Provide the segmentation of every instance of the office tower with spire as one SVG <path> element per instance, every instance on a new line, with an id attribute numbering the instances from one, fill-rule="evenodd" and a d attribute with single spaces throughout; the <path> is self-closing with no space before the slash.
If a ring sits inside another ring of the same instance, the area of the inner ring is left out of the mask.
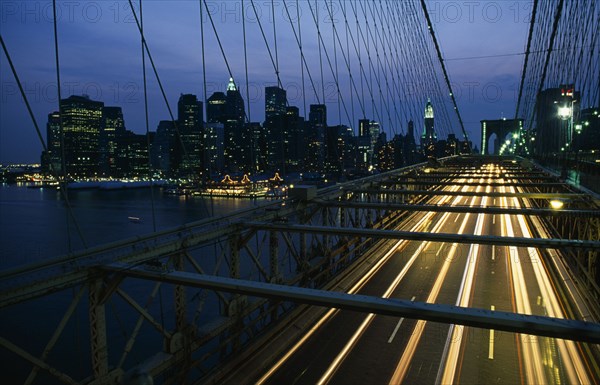
<path id="1" fill-rule="evenodd" d="M 434 126 L 434 112 L 432 104 L 430 99 L 428 99 L 425 109 L 424 120 L 424 128 L 423 133 L 421 136 L 421 148 L 424 155 L 429 156 L 435 154 L 435 145 L 437 141 L 437 137 Z"/>
<path id="2" fill-rule="evenodd" d="M 224 133 L 224 167 L 226 172 L 233 172 L 242 171 L 250 166 L 251 144 L 251 139 L 245 133 L 245 112 L 244 101 L 235 83 L 233 78 L 230 78 L 227 88 L 225 100 Z"/>

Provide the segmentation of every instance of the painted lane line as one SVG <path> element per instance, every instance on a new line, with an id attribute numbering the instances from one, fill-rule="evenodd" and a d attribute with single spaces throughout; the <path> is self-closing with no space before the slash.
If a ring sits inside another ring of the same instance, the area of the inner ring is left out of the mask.
<path id="1" fill-rule="evenodd" d="M 313 327 L 276 362 L 256 383 L 256 385 L 262 385 L 278 370 L 282 367 L 287 360 L 300 349 L 319 328 L 340 311 L 339 309 L 330 309 Z M 366 283 L 384 264 L 406 241 L 404 240 L 400 240 L 381 258 L 370 269 L 347 293 L 352 294 L 358 292 Z M 421 227 L 434 213 L 429 213 L 423 217 L 412 228 L 413 231 Z M 443 203 L 446 196 L 442 200 Z"/>
<path id="2" fill-rule="evenodd" d="M 391 343 L 393 340 L 401 325 L 404 320 L 404 317 L 402 317 L 398 322 L 393 332 L 387 342 L 387 343 Z M 411 301 L 414 301 L 416 297 L 414 295 L 411 299 Z"/>
<path id="3" fill-rule="evenodd" d="M 445 242 L 443 242 L 440 246 L 435 256 L 438 257 L 445 244 Z"/>
<path id="4" fill-rule="evenodd" d="M 454 383 L 458 363 L 465 329 L 464 327 L 452 325 L 449 331 L 448 336 L 444 350 L 443 358 L 438 375 L 439 383 L 444 384 Z M 478 257 L 479 257 L 479 244 L 473 244 L 470 248 L 457 299 L 455 305 L 463 307 L 468 307 L 471 302 L 471 297 L 473 290 Z M 478 214 L 474 234 L 480 236 L 483 232 L 483 227 L 485 219 L 485 214 Z M 480 206 L 485 207 L 487 203 L 487 197 L 484 197 Z"/>
<path id="5" fill-rule="evenodd" d="M 489 346 L 489 350 L 488 359 L 493 360 L 494 358 L 494 330 L 492 329 L 490 329 Z M 495 310 L 495 306 L 493 305 L 491 305 L 491 310 L 493 311 Z"/>
<path id="6" fill-rule="evenodd" d="M 418 344 L 423 334 L 426 323 L 426 321 L 418 320 L 410 339 L 407 343 L 404 351 L 388 384 L 398 384 L 402 383 L 410 367 L 410 364 L 414 355 Z M 453 243 L 450 248 L 448 255 L 444 262 L 431 290 L 426 302 L 431 303 L 435 302 L 441 289 L 442 284 L 445 279 L 452 260 L 453 261 L 458 245 L 457 243 Z M 466 213 L 462 223 L 458 231 L 458 235 L 464 233 L 466 226 L 469 221 L 470 213 Z M 475 198 L 473 198 L 472 205 L 474 205 Z"/>

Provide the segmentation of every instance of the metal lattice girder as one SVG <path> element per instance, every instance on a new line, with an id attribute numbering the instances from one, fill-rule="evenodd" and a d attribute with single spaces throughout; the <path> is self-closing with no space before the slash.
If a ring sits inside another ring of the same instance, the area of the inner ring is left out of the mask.
<path id="1" fill-rule="evenodd" d="M 505 187 L 561 187 L 568 186 L 564 183 L 558 182 L 512 182 L 508 181 L 504 183 L 496 182 L 474 182 L 445 181 L 413 180 L 400 179 L 396 181 L 392 180 L 379 182 L 380 185 L 388 186 L 392 185 L 408 185 L 431 186 L 476 186 Z M 480 178 L 487 179 L 489 178 L 477 175 L 472 177 L 475 179 Z M 461 174 L 460 176 L 461 180 L 463 177 Z"/>
<path id="2" fill-rule="evenodd" d="M 316 203 L 320 205 L 335 207 L 380 210 L 414 211 L 431 212 L 479 213 L 486 214 L 532 215 L 541 216 L 563 216 L 589 218 L 600 218 L 600 210 L 566 209 L 555 210 L 551 209 L 519 208 L 485 207 L 477 206 L 423 205 L 406 204 L 353 202 L 346 201 L 324 200 L 317 200 Z"/>
<path id="3" fill-rule="evenodd" d="M 124 264 L 110 264 L 105 269 L 122 272 L 134 277 L 171 283 L 270 298 L 341 309 L 431 321 L 535 335 L 594 343 L 600 343 L 600 324 L 580 321 L 471 308 L 411 301 L 392 298 L 384 298 L 281 285 L 175 271 L 162 273 Z"/>
<path id="4" fill-rule="evenodd" d="M 412 190 L 380 189 L 374 189 L 357 189 L 347 190 L 354 193 L 375 194 L 390 194 L 413 195 L 437 195 L 460 196 L 464 196 L 511 197 L 515 197 L 533 199 L 569 199 L 573 200 L 578 199 L 585 199 L 589 195 L 580 193 L 522 193 L 500 192 L 491 192 L 459 191 L 429 190 Z"/>
<path id="5" fill-rule="evenodd" d="M 484 244 L 502 246 L 536 247 L 543 248 L 571 248 L 596 249 L 600 248 L 600 241 L 582 240 L 550 239 L 518 237 L 486 236 L 481 236 L 466 234 L 437 233 L 371 229 L 363 229 L 334 227 L 312 226 L 288 224 L 275 224 L 260 222 L 248 222 L 245 226 L 262 230 L 289 232 L 295 232 L 317 234 L 334 234 L 340 236 L 358 236 L 379 239 L 397 239 L 419 241 L 444 242 L 472 244 Z"/>

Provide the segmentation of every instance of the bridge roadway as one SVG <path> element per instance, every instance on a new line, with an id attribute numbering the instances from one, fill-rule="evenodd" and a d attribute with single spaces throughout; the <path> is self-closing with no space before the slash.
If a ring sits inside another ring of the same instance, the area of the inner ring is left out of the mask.
<path id="1" fill-rule="evenodd" d="M 417 383 L 421 384 L 480 383 L 514 384 L 519 383 L 600 383 L 591 358 L 585 355 L 585 344 L 545 337 L 538 337 L 480 329 L 347 311 L 330 310 L 299 343 L 292 344 L 278 361 L 269 364 L 252 381 L 258 384 L 358 384 Z M 556 291 L 545 262 L 536 248 L 484 245 L 464 245 L 432 242 L 394 241 L 381 253 L 385 263 L 358 282 L 355 288 L 359 294 L 396 298 L 564 318 L 571 307 Z M 523 215 L 419 212 L 402 230 L 532 237 L 530 226 Z M 459 196 L 433 196 L 430 204 L 521 208 L 521 201 L 513 197 Z M 463 186 L 445 186 L 443 190 L 456 191 L 518 192 L 519 186 L 472 187 L 473 179 L 457 179 L 458 183 L 469 182 Z"/>

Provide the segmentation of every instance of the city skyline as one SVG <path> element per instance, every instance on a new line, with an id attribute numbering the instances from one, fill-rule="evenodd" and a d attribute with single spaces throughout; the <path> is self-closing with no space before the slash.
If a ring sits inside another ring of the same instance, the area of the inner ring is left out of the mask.
<path id="1" fill-rule="evenodd" d="M 246 122 L 243 98 L 231 78 L 226 93 L 217 90 L 208 99 L 206 114 L 203 103 L 193 94 L 180 94 L 175 119 L 158 121 L 155 131 L 137 134 L 128 129 L 125 117 L 120 106 L 108 106 L 87 96 L 72 95 L 61 100 L 62 119 L 58 112 L 49 113 L 46 126 L 47 150 L 41 153 L 42 171 L 48 176 L 58 178 L 63 175 L 76 180 L 91 178 L 145 178 L 152 177 L 189 178 L 196 181 L 219 178 L 228 173 L 295 173 L 310 172 L 327 175 L 333 180 L 401 167 L 423 160 L 427 156 L 444 157 L 468 150 L 466 143 L 459 143 L 454 134 L 448 134 L 447 140 L 438 139 L 434 127 L 434 116 L 432 103 L 429 99 L 422 113 L 428 137 L 422 136 L 418 147 L 415 138 L 413 120 L 407 122 L 408 131 L 405 135 L 397 134 L 388 139 L 379 122 L 369 119 L 359 119 L 357 134 L 349 125 L 328 125 L 326 104 L 311 104 L 308 119 L 300 116 L 298 107 L 289 104 L 286 98 L 286 90 L 276 87 L 265 87 L 265 122 Z"/>
<path id="2" fill-rule="evenodd" d="M 510 116 L 514 110 L 516 90 L 508 90 L 512 84 L 516 89 L 523 56 L 519 54 L 526 38 L 528 1 L 508 4 L 486 2 L 476 5 L 428 2 L 428 6 L 444 55 L 465 125 L 473 143 L 479 143 L 479 119 L 484 118 Z M 86 93 L 108 105 L 122 104 L 129 129 L 137 133 L 145 132 L 139 37 L 122 2 L 116 10 L 114 4 L 86 4 L 64 15 L 59 24 L 59 42 L 61 49 L 61 79 L 63 96 Z M 154 57 L 172 109 L 176 106 L 176 98 L 181 93 L 196 94 L 202 102 L 205 98 L 201 59 L 198 3 L 178 2 L 167 11 L 163 2 L 149 2 L 144 9 L 147 40 Z M 2 34 L 31 102 L 39 125 L 45 121 L 44 117 L 49 111 L 57 108 L 53 52 L 51 7 L 45 2 L 39 2 L 26 8 L 18 1 L 12 9 L 4 5 Z M 261 121 L 263 117 L 264 87 L 278 85 L 266 55 L 265 45 L 257 31 L 257 25 L 248 23 L 254 37 L 249 40 L 249 61 L 254 64 L 247 92 L 237 29 L 241 32 L 240 9 L 232 6 L 231 10 L 215 9 L 213 15 L 219 32 L 231 24 L 237 32 L 221 36 L 227 52 L 236 59 L 230 64 L 244 97 L 250 96 L 249 121 Z M 36 161 L 41 147 L 10 72 L 2 71 L 2 110 L 2 129 L 0 133 L 0 162 Z M 300 115 L 308 116 L 308 105 L 317 103 L 310 85 L 306 82 L 306 104 L 301 95 L 297 48 L 292 57 L 279 56 L 282 87 L 288 91 L 288 100 L 299 108 Z M 209 25 L 204 25 L 208 54 L 206 60 L 206 99 L 214 91 L 225 87 L 229 76 L 218 51 Z M 150 113 L 150 121 L 160 121 L 168 113 L 150 67 L 147 67 Z M 339 118 L 336 92 L 326 103 L 331 111 L 332 124 L 349 124 L 346 117 Z M 392 127 L 383 121 L 383 128 L 390 138 L 395 133 L 406 133 L 408 118 L 401 127 Z M 517 55 L 465 60 L 450 60 L 484 54 L 515 54 Z M 276 20 L 284 28 L 283 7 L 281 3 L 275 8 Z M 281 46 L 294 44 L 293 35 L 279 36 Z M 500 37 L 498 31 L 508 25 L 513 38 Z M 266 18 L 271 7 L 261 3 L 258 12 Z M 356 135 L 359 114 L 355 113 L 351 126 Z M 410 116 L 420 130 L 420 113 Z M 97 52 L 86 47 L 93 40 L 99 45 Z M 300 20 L 311 22 L 308 7 Z M 94 7 L 100 7 L 100 17 L 92 18 Z M 326 76 L 327 92 L 336 91 Z M 173 33 L 187 38 L 173 40 Z M 1 64 L 6 66 L 6 58 L 2 54 Z M 87 15 L 82 16 L 82 8 L 86 5 Z M 372 112 L 366 118 L 377 119 Z M 305 40 L 310 41 L 311 37 L 305 32 Z M 452 131 L 460 136 L 456 126 Z M 500 90 L 502 95 L 491 95 Z M 253 20 L 248 13 L 246 19 Z"/>

